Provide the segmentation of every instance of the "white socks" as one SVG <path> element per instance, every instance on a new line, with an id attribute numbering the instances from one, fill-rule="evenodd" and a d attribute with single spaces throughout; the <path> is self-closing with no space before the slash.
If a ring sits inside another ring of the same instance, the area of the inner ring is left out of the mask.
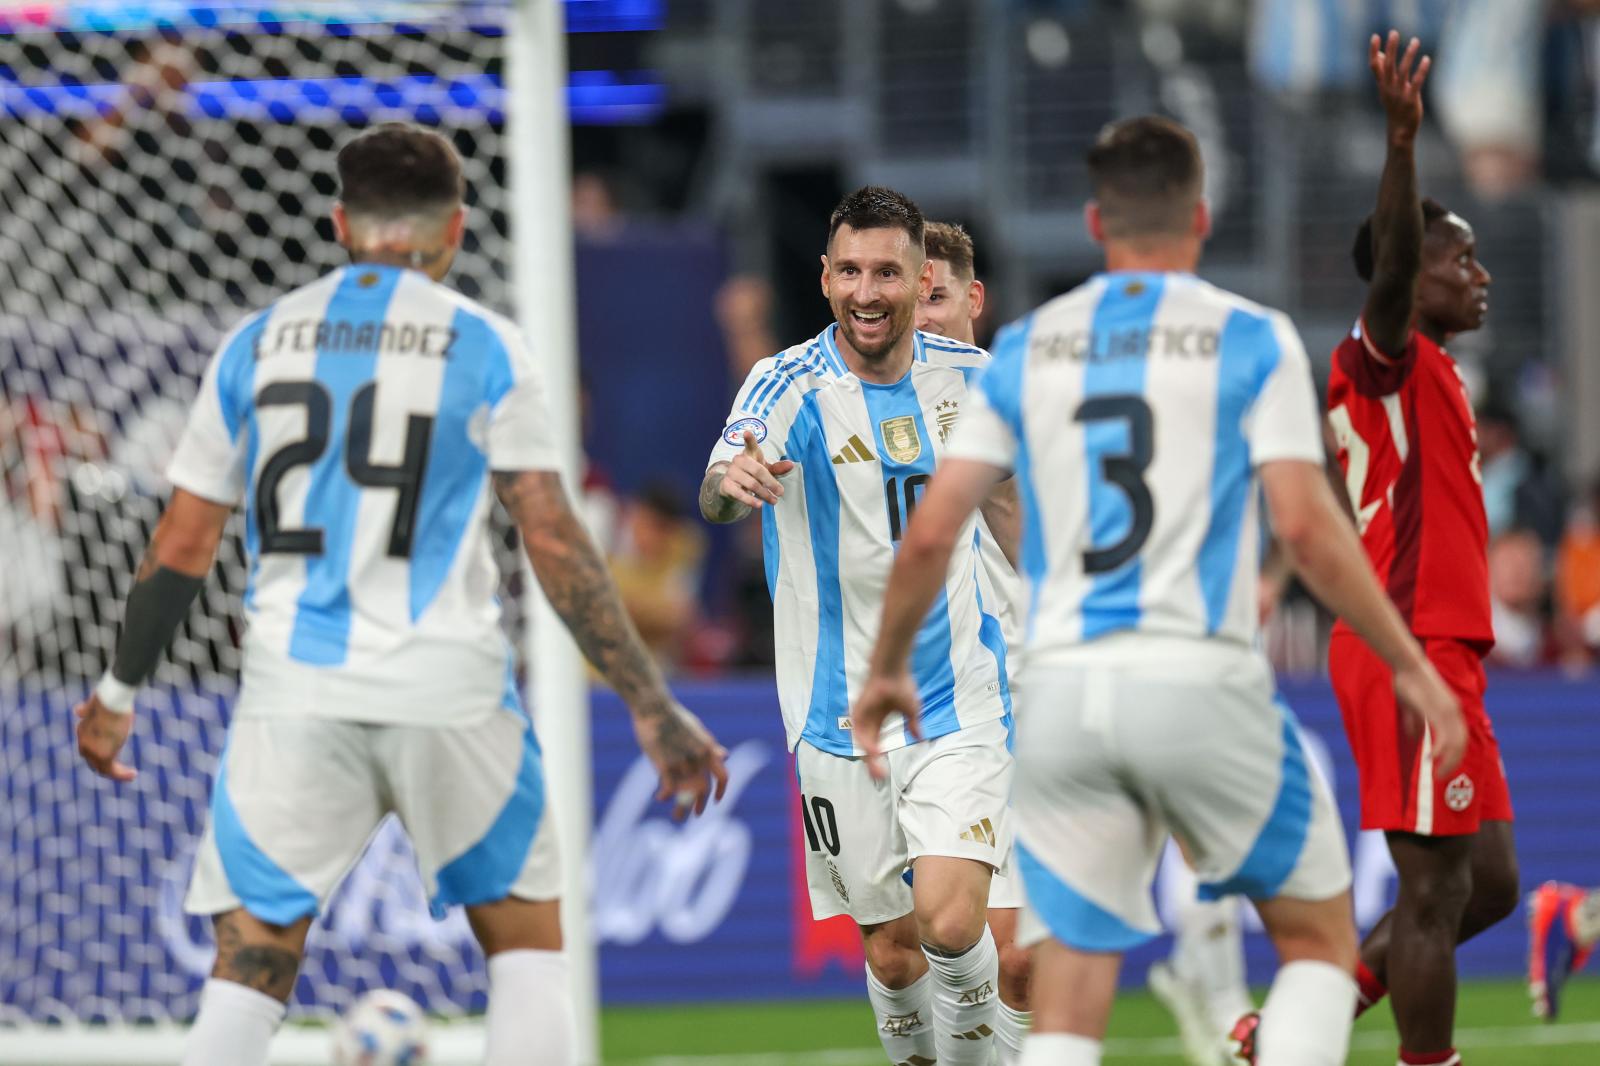
<path id="1" fill-rule="evenodd" d="M 997 988 L 999 969 L 998 953 L 990 928 L 985 924 L 980 939 L 962 953 L 952 957 L 923 946 L 932 977 L 933 1012 L 936 1031 L 937 1062 L 942 1066 L 986 1066 L 992 1053 L 998 1002 Z"/>
<path id="2" fill-rule="evenodd" d="M 286 1014 L 286 1005 L 273 997 L 232 981 L 210 977 L 202 988 L 198 1015 L 185 1043 L 181 1066 L 266 1066 L 270 1042 Z"/>
<path id="3" fill-rule="evenodd" d="M 1204 996 L 1206 1008 L 1220 1039 L 1242 1015 L 1254 1010 L 1245 976 L 1239 899 L 1230 897 L 1215 901 L 1186 900 L 1178 911 L 1176 937 L 1172 958 L 1173 972 Z"/>
<path id="4" fill-rule="evenodd" d="M 1026 1038 L 1020 1066 L 1100 1066 L 1102 1049 L 1101 1042 L 1085 1037 L 1060 1033 L 1039 1034 L 1034 1032 Z"/>
<path id="5" fill-rule="evenodd" d="M 506 950 L 488 957 L 489 994 L 485 1066 L 569 1066 L 575 1059 L 575 1025 L 567 959 L 562 952 L 534 950 Z"/>
<path id="6" fill-rule="evenodd" d="M 1257 1038 L 1257 1066 L 1342 1066 L 1346 1059 L 1358 990 L 1352 977 L 1336 966 L 1325 962 L 1297 961 L 1280 968 L 1262 1010 L 1262 1019 Z"/>
<path id="7" fill-rule="evenodd" d="M 1017 1066 L 1021 1063 L 1024 1040 L 1031 1028 L 1032 1012 L 1015 1010 L 1000 999 L 997 1008 L 995 1031 L 995 1050 L 997 1066 Z"/>
<path id="8" fill-rule="evenodd" d="M 867 973 L 868 994 L 873 1010 L 879 1038 L 890 1062 L 898 1066 L 932 1066 L 936 1061 L 935 1037 L 932 1013 L 932 973 L 926 973 L 905 989 L 891 989 L 881 983 L 868 968 Z"/>

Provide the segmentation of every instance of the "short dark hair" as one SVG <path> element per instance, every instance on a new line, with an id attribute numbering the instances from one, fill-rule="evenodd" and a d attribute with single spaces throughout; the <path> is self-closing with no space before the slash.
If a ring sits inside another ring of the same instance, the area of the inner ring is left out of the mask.
<path id="1" fill-rule="evenodd" d="M 880 228 L 901 228 L 907 232 L 913 245 L 919 249 L 923 249 L 925 226 L 923 215 L 915 202 L 903 194 L 887 187 L 868 185 L 860 188 L 846 196 L 835 208 L 830 217 L 827 238 L 829 248 L 835 234 L 841 226 L 847 225 L 856 230 Z"/>
<path id="2" fill-rule="evenodd" d="M 1198 144 L 1190 131 L 1174 120 L 1153 114 L 1113 122 L 1102 129 L 1087 154 L 1086 165 L 1106 236 L 1113 239 L 1185 233 L 1192 222 L 1194 205 L 1203 197 L 1204 167 Z"/>
<path id="3" fill-rule="evenodd" d="M 965 281 L 971 281 L 974 277 L 974 245 L 971 237 L 959 223 L 927 222 L 925 226 L 924 241 L 926 258 L 947 261 L 953 274 Z"/>
<path id="4" fill-rule="evenodd" d="M 1372 233 L 1374 220 L 1374 216 L 1370 213 L 1363 221 L 1358 229 L 1352 250 L 1352 257 L 1357 274 L 1363 282 L 1371 282 L 1375 265 Z M 1421 202 L 1425 230 L 1435 222 L 1451 214 L 1450 210 L 1431 198 L 1424 198 Z"/>
<path id="5" fill-rule="evenodd" d="M 360 134 L 341 148 L 337 158 L 341 200 L 351 215 L 399 216 L 443 210 L 459 205 L 465 197 L 465 181 L 459 156 L 451 142 L 440 133 L 407 123 L 387 121 Z"/>

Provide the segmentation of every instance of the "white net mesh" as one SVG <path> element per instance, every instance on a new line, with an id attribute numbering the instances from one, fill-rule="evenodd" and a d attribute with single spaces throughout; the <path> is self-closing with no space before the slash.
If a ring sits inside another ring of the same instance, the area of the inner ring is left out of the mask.
<path id="1" fill-rule="evenodd" d="M 0 1022 L 67 1020 L 141 1021 L 191 1017 L 210 954 L 207 924 L 184 918 L 180 906 L 236 679 L 242 544 L 236 530 L 226 541 L 216 571 L 144 698 L 131 752 L 139 780 L 114 789 L 77 764 L 69 708 L 109 660 L 124 590 L 167 492 L 161 473 L 213 344 L 241 316 L 342 262 L 326 216 L 334 194 L 334 153 L 358 127 L 397 117 L 440 126 L 461 150 L 471 191 L 469 235 L 450 282 L 499 310 L 507 310 L 508 229 L 501 94 L 504 14 L 492 5 L 360 5 L 402 13 L 408 23 L 240 22 L 188 12 L 189 23 L 150 28 L 18 33 L 0 41 Z M 299 1013 L 334 1011 L 369 986 L 394 986 L 442 1013 L 482 1008 L 485 980 L 462 919 L 435 925 L 427 916 L 403 835 L 388 825 L 314 936 L 295 1002 Z"/>

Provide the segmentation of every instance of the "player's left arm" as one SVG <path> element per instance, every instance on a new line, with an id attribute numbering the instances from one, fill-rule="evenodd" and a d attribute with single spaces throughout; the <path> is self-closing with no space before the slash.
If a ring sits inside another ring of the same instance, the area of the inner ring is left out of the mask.
<path id="1" fill-rule="evenodd" d="M 134 693 L 152 672 L 188 612 L 214 562 L 232 506 L 210 501 L 182 489 L 176 489 L 154 532 L 128 595 L 112 664 L 88 698 L 76 708 L 78 749 L 95 773 L 119 781 L 133 780 L 137 771 L 117 758 L 132 729 Z"/>
<path id="2" fill-rule="evenodd" d="M 879 736 L 885 717 L 897 711 L 903 713 L 914 736 L 919 736 L 917 687 L 909 671 L 909 659 L 915 637 L 948 573 L 949 561 L 968 519 L 1008 471 L 974 459 L 950 458 L 939 467 L 907 527 L 889 579 L 877 641 L 871 659 L 870 674 L 852 710 L 852 734 L 869 757 L 869 770 L 881 778 L 886 770 L 881 766 Z"/>
<path id="3" fill-rule="evenodd" d="M 1008 478 L 995 485 L 980 507 L 980 511 L 991 534 L 1014 570 L 1020 571 L 1020 550 L 1022 522 L 1020 501 L 1014 478 Z"/>

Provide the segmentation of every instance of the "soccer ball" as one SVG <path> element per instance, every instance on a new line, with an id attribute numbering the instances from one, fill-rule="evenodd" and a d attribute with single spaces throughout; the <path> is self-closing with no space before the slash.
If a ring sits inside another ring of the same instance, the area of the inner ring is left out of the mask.
<path id="1" fill-rule="evenodd" d="M 385 988 L 366 993 L 342 1016 L 335 1031 L 333 1059 L 335 1066 L 422 1066 L 427 1060 L 427 1025 L 421 1006 L 403 994 Z"/>

